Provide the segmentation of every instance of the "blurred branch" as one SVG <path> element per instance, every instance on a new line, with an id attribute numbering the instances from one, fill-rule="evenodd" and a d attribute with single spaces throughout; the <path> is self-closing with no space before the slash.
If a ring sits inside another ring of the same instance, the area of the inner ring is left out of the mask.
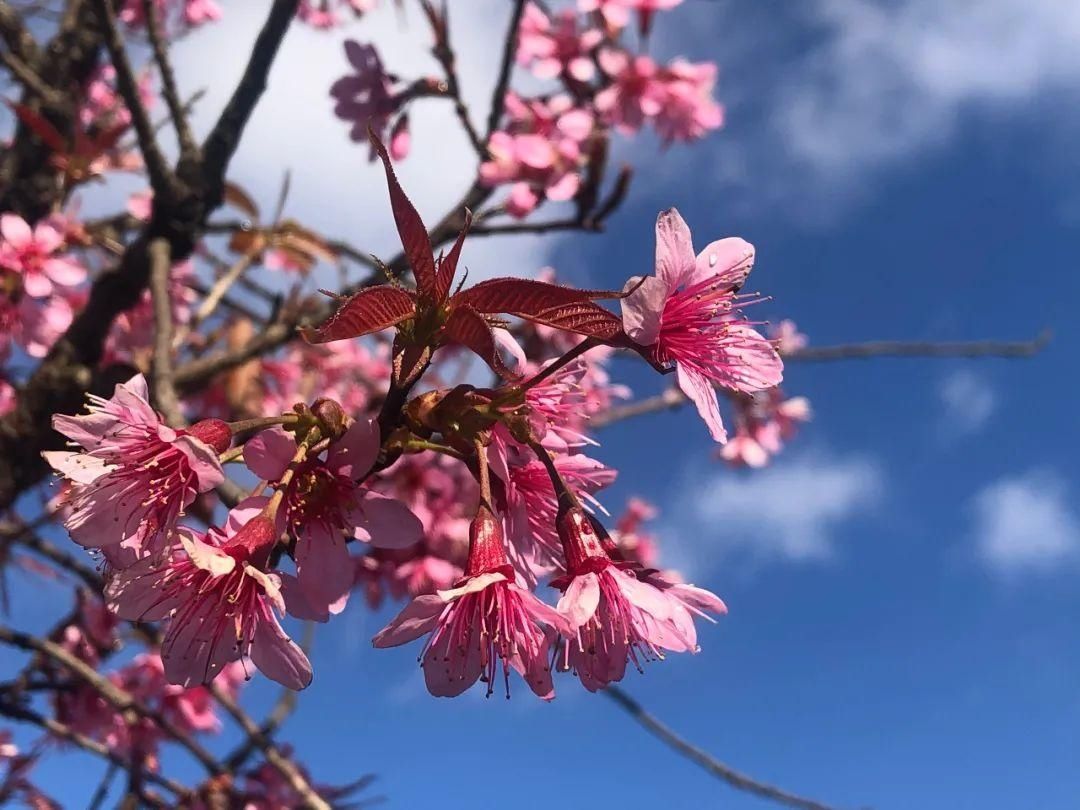
<path id="1" fill-rule="evenodd" d="M 716 759 L 707 752 L 684 739 L 646 710 L 634 699 L 617 686 L 610 685 L 601 691 L 648 731 L 679 754 L 693 762 L 715 777 L 734 788 L 798 810 L 834 810 L 830 806 L 789 792 L 769 784 L 754 779 L 733 769 Z"/>
<path id="2" fill-rule="evenodd" d="M 883 341 L 805 348 L 783 354 L 785 362 L 809 361 L 813 362 L 884 357 L 966 358 L 999 358 L 1012 359 L 1032 357 L 1040 352 L 1050 341 L 1051 333 L 1046 329 L 1035 338 L 1027 341 L 905 342 L 901 341 Z M 593 417 L 590 421 L 590 427 L 598 429 L 634 417 L 678 408 L 689 401 L 679 389 L 671 388 L 657 395 L 612 408 Z"/>
<path id="3" fill-rule="evenodd" d="M 487 121 L 485 143 L 496 129 L 504 110 L 504 100 L 509 83 L 518 46 L 520 24 L 526 4 L 526 0 L 514 0 L 514 8 L 504 42 L 498 77 L 493 90 L 492 99 Z"/>
<path id="4" fill-rule="evenodd" d="M 880 357 L 972 358 L 988 357 L 1011 358 L 1024 358 L 1034 356 L 1049 344 L 1052 334 L 1047 328 L 1033 339 L 1024 341 L 999 341 L 995 340 L 940 342 L 875 341 L 862 343 L 803 348 L 784 355 L 785 360 L 806 361 L 820 361 Z"/>
<path id="5" fill-rule="evenodd" d="M 182 427 L 186 425 L 175 386 L 172 358 L 173 340 L 173 328 L 172 307 L 169 286 L 169 278 L 171 270 L 171 250 L 167 240 L 161 238 L 152 240 L 148 249 L 151 263 L 150 287 L 154 318 L 154 347 L 152 364 L 154 399 L 171 428 Z"/>
<path id="6" fill-rule="evenodd" d="M 148 36 L 162 81 L 162 93 L 170 113 L 181 150 L 181 159 L 197 160 L 198 148 L 177 89 L 175 75 L 169 57 L 161 20 L 158 13 L 158 3 L 154 0 L 142 0 Z"/>

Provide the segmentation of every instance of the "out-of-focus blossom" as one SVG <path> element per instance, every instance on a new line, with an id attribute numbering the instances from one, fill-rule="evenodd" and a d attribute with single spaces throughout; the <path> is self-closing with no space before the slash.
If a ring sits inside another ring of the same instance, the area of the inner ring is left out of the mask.
<path id="1" fill-rule="evenodd" d="M 4 238 L 0 246 L 0 268 L 17 274 L 22 290 L 26 295 L 37 298 L 47 298 L 58 288 L 74 287 L 86 280 L 87 270 L 73 258 L 63 253 L 64 239 L 63 234 L 47 222 L 42 222 L 32 229 L 26 221 L 17 215 L 8 213 L 0 216 L 0 234 Z"/>
<path id="2" fill-rule="evenodd" d="M 660 67 L 647 55 L 634 56 L 622 50 L 607 48 L 601 50 L 598 57 L 602 69 L 611 80 L 611 84 L 596 95 L 596 109 L 621 132 L 632 134 L 641 128 L 646 121 L 651 122 L 665 143 L 694 140 L 723 125 L 723 108 L 711 97 L 718 72 L 714 63 L 691 63 L 679 58 L 665 67 Z"/>
<path id="3" fill-rule="evenodd" d="M 774 342 L 780 355 L 784 355 L 801 350 L 808 345 L 808 337 L 800 331 L 794 321 L 789 319 L 784 319 L 769 330 L 769 336 Z"/>
<path id="4" fill-rule="evenodd" d="M 373 45 L 347 40 L 344 44 L 345 54 L 354 72 L 335 81 L 330 88 L 330 95 L 335 100 L 334 113 L 338 118 L 351 123 L 350 138 L 356 142 L 368 142 L 369 127 L 381 140 L 385 140 L 387 132 L 393 129 L 397 136 L 390 138 L 392 159 L 400 160 L 406 157 L 409 146 L 407 130 L 399 130 L 399 124 L 391 125 L 391 118 L 401 110 L 402 98 L 395 90 L 395 80 L 385 71 L 379 53 Z M 373 147 L 370 154 L 371 161 L 377 157 Z"/>
<path id="5" fill-rule="evenodd" d="M 597 29 L 579 30 L 577 16 L 572 10 L 566 9 L 550 15 L 534 3 L 529 3 L 525 7 L 519 31 L 518 48 L 516 56 L 518 63 L 531 69 L 535 76 L 544 79 L 553 79 L 563 75 L 579 82 L 586 82 L 592 79 L 596 71 L 590 52 L 603 40 L 603 33 Z"/>
<path id="6" fill-rule="evenodd" d="M 720 450 L 720 457 L 737 466 L 764 467 L 771 457 L 781 451 L 784 442 L 791 439 L 797 432 L 799 425 L 810 420 L 812 415 L 809 401 L 804 397 L 786 397 L 778 387 L 747 395 L 734 396 L 736 429 L 734 437 Z"/>

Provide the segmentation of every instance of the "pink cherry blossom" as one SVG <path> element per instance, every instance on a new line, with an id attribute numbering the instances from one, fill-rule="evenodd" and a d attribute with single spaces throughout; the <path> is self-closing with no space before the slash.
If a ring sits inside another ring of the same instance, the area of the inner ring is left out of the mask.
<path id="1" fill-rule="evenodd" d="M 194 27 L 220 19 L 223 13 L 216 0 L 153 0 L 159 20 L 166 22 L 172 14 L 178 13 L 183 23 L 190 27 Z M 117 17 L 130 28 L 144 28 L 147 23 L 144 0 L 126 0 Z"/>
<path id="2" fill-rule="evenodd" d="M 401 110 L 403 98 L 395 92 L 395 82 L 384 69 L 380 55 L 373 45 L 359 43 L 353 40 L 346 40 L 344 46 L 346 57 L 355 72 L 338 79 L 330 87 L 330 96 L 335 100 L 334 113 L 338 118 L 351 123 L 350 138 L 356 142 L 368 142 L 369 127 L 382 141 L 389 130 L 399 130 L 397 123 L 392 128 L 389 119 Z M 398 131 L 395 140 L 393 158 L 400 160 L 406 156 L 408 148 L 408 138 Z M 374 161 L 376 154 L 374 148 L 370 152 L 370 159 Z"/>
<path id="3" fill-rule="evenodd" d="M 428 689 L 433 695 L 447 697 L 459 696 L 479 679 L 487 683 L 487 696 L 492 695 L 500 664 L 507 697 L 509 697 L 509 671 L 516 670 L 540 698 L 554 698 L 548 651 L 557 631 L 566 627 L 560 614 L 512 581 L 513 572 L 507 560 L 500 520 L 482 505 L 470 529 L 470 552 L 464 580 L 455 588 L 416 598 L 372 640 L 376 647 L 398 646 L 430 633 L 421 659 Z"/>
<path id="4" fill-rule="evenodd" d="M 312 606 L 334 606 L 329 612 L 339 613 L 354 581 L 353 568 L 346 545 L 346 537 L 352 537 L 378 547 L 401 548 L 416 544 L 423 538 L 423 527 L 418 518 L 401 502 L 361 486 L 376 460 L 380 448 L 379 427 L 374 420 L 364 418 L 355 421 L 340 438 L 331 443 L 324 456 L 309 457 L 299 464 L 284 491 L 284 498 L 279 515 L 283 528 L 296 538 L 295 555 L 299 583 Z M 245 444 L 244 457 L 248 467 L 259 477 L 271 482 L 279 480 L 298 451 L 295 436 L 276 426 L 262 432 Z"/>
<path id="5" fill-rule="evenodd" d="M 812 415 L 809 401 L 804 397 L 787 398 L 779 388 L 773 388 L 766 391 L 734 396 L 736 432 L 734 437 L 720 450 L 720 457 L 737 466 L 761 467 L 767 464 L 771 456 L 780 452 L 784 442 L 790 440 L 797 432 L 800 424 L 809 421 Z"/>
<path id="6" fill-rule="evenodd" d="M 312 680 L 311 666 L 304 652 L 283 632 L 275 614 L 285 613 L 280 577 L 264 569 L 277 536 L 272 521 L 260 513 L 235 528 L 243 518 L 235 514 L 224 530 L 214 529 L 202 536 L 185 527 L 174 532 L 167 554 L 147 557 L 113 574 L 105 589 L 110 607 L 119 617 L 136 622 L 170 619 L 161 648 L 166 680 L 184 686 L 209 683 L 229 664 L 248 656 L 264 675 L 292 689 L 304 689 Z"/>
<path id="7" fill-rule="evenodd" d="M 53 426 L 83 450 L 45 452 L 47 462 L 74 484 L 69 501 L 70 512 L 65 524 L 75 540 L 85 547 L 103 549 L 112 565 L 123 565 L 133 561 L 175 522 L 184 509 L 192 503 L 198 493 L 209 491 L 225 479 L 217 455 L 228 447 L 228 429 L 222 423 L 202 422 L 187 430 L 174 430 L 149 406 L 146 380 L 140 375 L 116 387 L 113 397 L 107 400 L 91 395 L 88 413 L 76 416 L 54 415 Z"/>
<path id="8" fill-rule="evenodd" d="M 0 267 L 15 272 L 20 278 L 22 289 L 26 295 L 37 298 L 49 297 L 57 287 L 71 287 L 82 283 L 86 278 L 86 269 L 72 258 L 59 252 L 63 246 L 64 239 L 63 234 L 47 222 L 42 222 L 32 229 L 25 220 L 14 214 L 0 214 L 0 234 L 3 238 L 0 248 Z"/>
<path id="9" fill-rule="evenodd" d="M 509 466 L 506 484 L 506 517 L 508 534 L 511 541 L 510 552 L 515 568 L 529 584 L 534 584 L 543 576 L 564 571 L 562 549 L 556 528 L 558 505 L 555 490 L 545 466 L 538 459 L 533 459 Z M 576 496 L 600 507 L 593 495 L 614 482 L 617 471 L 584 455 L 555 455 L 554 464 L 566 484 Z"/>
<path id="10" fill-rule="evenodd" d="M 671 593 L 671 588 L 660 588 L 615 565 L 605 551 L 595 523 L 582 509 L 575 507 L 559 512 L 558 527 L 566 558 L 567 575 L 552 582 L 564 592 L 556 607 L 570 626 L 559 656 L 562 669 L 572 669 L 587 689 L 592 692 L 623 678 L 628 661 L 640 669 L 643 662 L 664 658 L 664 651 L 697 653 L 696 631 L 691 612 L 683 601 L 697 594 Z"/>
<path id="11" fill-rule="evenodd" d="M 78 296 L 54 295 L 41 299 L 24 296 L 15 305 L 0 292 L 0 344 L 4 344 L 4 337 L 8 337 L 33 357 L 42 358 L 70 325 L 74 317 L 74 310 L 70 299 Z M 6 351 L 7 346 L 0 345 L 0 355 Z M 5 274 L 0 269 L 0 278 Z"/>
<path id="12" fill-rule="evenodd" d="M 528 3 L 524 10 L 519 31 L 517 58 L 518 64 L 529 67 L 536 76 L 542 79 L 554 79 L 562 75 L 579 82 L 589 82 L 596 72 L 590 53 L 603 39 L 603 33 L 596 29 L 579 30 L 575 13 L 567 8 L 551 16 L 534 3 Z"/>
<path id="13" fill-rule="evenodd" d="M 105 363 L 135 363 L 149 351 L 152 344 L 155 322 L 150 291 L 144 291 L 135 306 L 120 314 L 114 321 L 105 345 Z M 192 308 L 199 295 L 190 285 L 195 279 L 194 263 L 189 259 L 172 265 L 168 281 L 169 298 L 173 324 L 179 326 L 188 324 L 192 317 Z"/>
<path id="14" fill-rule="evenodd" d="M 711 63 L 692 63 L 679 59 L 662 68 L 646 55 L 634 56 L 622 50 L 606 48 L 599 52 L 599 64 L 613 82 L 596 95 L 596 109 L 621 132 L 631 134 L 640 129 L 647 121 L 651 121 L 664 142 L 695 140 L 723 125 L 723 109 L 712 97 L 717 74 L 717 67 Z"/>
<path id="15" fill-rule="evenodd" d="M 723 443 L 726 439 L 714 386 L 747 393 L 776 386 L 782 378 L 783 363 L 773 346 L 739 315 L 737 293 L 753 266 L 754 248 L 738 237 L 714 241 L 695 257 L 689 227 L 674 208 L 660 214 L 657 221 L 656 276 L 629 281 L 628 288 L 638 285 L 622 303 L 624 329 L 631 340 L 652 363 L 665 367 L 674 365 L 679 387 L 693 401 L 715 440 Z"/>
<path id="16" fill-rule="evenodd" d="M 141 191 L 132 193 L 129 197 L 126 207 L 128 213 L 137 220 L 144 222 L 148 222 L 151 216 L 153 200 L 153 192 L 150 188 Z"/>
<path id="17" fill-rule="evenodd" d="M 513 93 L 508 93 L 504 101 L 508 118 L 504 129 L 493 133 L 487 144 L 491 159 L 480 165 L 480 181 L 488 187 L 512 183 L 507 209 L 514 217 L 524 217 L 544 199 L 563 201 L 572 199 L 580 187 L 580 169 L 586 155 L 585 147 L 592 134 L 594 121 L 592 114 L 586 110 L 577 108 L 569 97 L 560 95 L 548 100 L 525 100 Z"/>

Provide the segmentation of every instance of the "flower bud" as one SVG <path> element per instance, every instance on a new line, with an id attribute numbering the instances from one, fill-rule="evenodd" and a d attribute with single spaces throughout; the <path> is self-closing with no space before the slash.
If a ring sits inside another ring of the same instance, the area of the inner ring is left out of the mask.
<path id="1" fill-rule="evenodd" d="M 333 399 L 325 398 L 319 398 L 312 403 L 311 411 L 318 421 L 320 430 L 323 437 L 333 440 L 339 438 L 346 430 L 347 417 L 341 405 Z"/>
<path id="2" fill-rule="evenodd" d="M 188 434 L 205 443 L 215 450 L 219 455 L 227 451 L 231 444 L 231 432 L 227 423 L 218 419 L 205 419 L 194 424 L 187 430 Z"/>

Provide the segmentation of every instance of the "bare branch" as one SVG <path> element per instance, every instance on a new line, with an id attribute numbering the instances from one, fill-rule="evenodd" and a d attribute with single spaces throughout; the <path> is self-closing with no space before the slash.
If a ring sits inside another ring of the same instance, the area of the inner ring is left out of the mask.
<path id="1" fill-rule="evenodd" d="M 649 732 L 667 745 L 711 774 L 734 788 L 786 806 L 803 810 L 834 810 L 830 806 L 789 792 L 769 784 L 754 779 L 733 769 L 716 759 L 707 752 L 684 739 L 647 711 L 634 699 L 617 686 L 611 685 L 602 691 Z"/>
<path id="2" fill-rule="evenodd" d="M 173 427 L 182 427 L 186 425 L 174 382 L 174 374 L 172 358 L 173 336 L 173 324 L 169 285 L 169 278 L 172 266 L 170 245 L 166 239 L 158 238 L 151 241 L 148 250 L 151 264 L 150 277 L 150 287 L 154 317 L 153 388 L 156 404 L 164 415 L 168 424 Z"/>
<path id="3" fill-rule="evenodd" d="M 112 3 L 107 0 L 94 0 L 100 21 L 105 30 L 104 40 L 116 73 L 117 88 L 130 113 L 132 122 L 154 191 L 159 196 L 170 195 L 174 191 L 176 180 L 156 141 L 151 123 L 138 91 L 137 80 L 127 55 Z"/>
<path id="4" fill-rule="evenodd" d="M 514 8 L 504 43 L 498 76 L 493 92 L 487 123 L 485 144 L 496 130 L 504 110 L 504 100 L 509 83 L 518 46 L 520 25 L 527 0 L 514 0 Z"/>
<path id="5" fill-rule="evenodd" d="M 153 0 L 143 0 L 143 7 L 149 39 L 162 81 L 162 93 L 170 113 L 180 146 L 182 159 L 195 160 L 198 155 L 198 147 L 177 89 L 175 75 L 169 58 L 167 46 L 165 42 L 163 25 L 158 13 L 158 4 Z"/>

